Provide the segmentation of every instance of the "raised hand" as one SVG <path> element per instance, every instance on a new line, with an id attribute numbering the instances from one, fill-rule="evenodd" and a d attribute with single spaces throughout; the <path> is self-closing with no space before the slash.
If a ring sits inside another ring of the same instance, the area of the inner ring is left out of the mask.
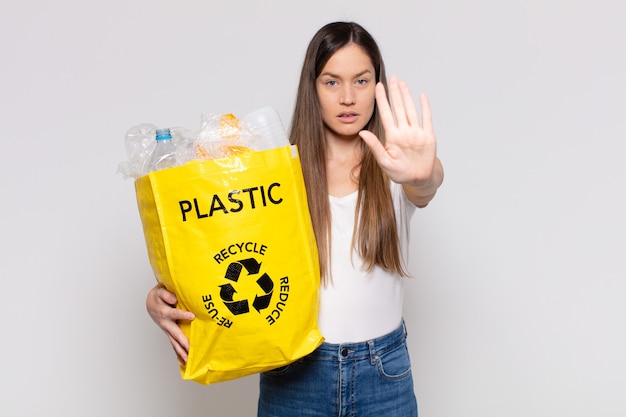
<path id="1" fill-rule="evenodd" d="M 385 130 L 385 144 L 383 145 L 375 135 L 368 131 L 361 131 L 359 134 L 369 147 L 380 165 L 392 181 L 404 185 L 408 196 L 417 205 L 426 205 L 433 196 L 443 179 L 443 171 L 437 156 L 436 139 L 432 124 L 432 117 L 428 97 L 424 94 L 420 94 L 420 103 L 422 110 L 422 118 L 421 122 L 417 108 L 406 83 L 391 76 L 389 80 L 389 93 L 391 104 L 387 98 L 383 83 L 378 83 L 376 87 L 376 97 L 378 110 Z"/>

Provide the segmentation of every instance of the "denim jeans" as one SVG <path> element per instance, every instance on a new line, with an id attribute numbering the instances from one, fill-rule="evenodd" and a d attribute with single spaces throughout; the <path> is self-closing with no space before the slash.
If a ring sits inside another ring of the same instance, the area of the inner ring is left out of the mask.
<path id="1" fill-rule="evenodd" d="M 406 342 L 406 329 L 403 322 L 396 330 L 382 337 L 361 343 L 333 344 L 324 343 L 314 352 L 302 359 L 289 365 L 261 374 L 258 417 L 417 417 L 417 402 L 414 393 L 410 362 Z"/>

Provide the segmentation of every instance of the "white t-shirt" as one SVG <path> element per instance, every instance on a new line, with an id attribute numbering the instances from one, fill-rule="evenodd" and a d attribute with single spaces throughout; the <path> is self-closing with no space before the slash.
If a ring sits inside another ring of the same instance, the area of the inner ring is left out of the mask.
<path id="1" fill-rule="evenodd" d="M 356 251 L 350 254 L 355 215 L 357 192 L 341 198 L 330 196 L 330 201 L 332 220 L 332 251 L 331 258 L 332 280 L 325 286 L 321 285 L 320 304 L 318 324 L 322 334 L 328 343 L 362 342 L 384 335 L 396 329 L 402 318 L 405 283 L 407 279 L 388 272 L 377 266 L 369 273 L 362 266 L 362 260 Z M 397 224 L 401 253 L 405 263 L 408 255 L 410 220 L 416 207 L 407 199 L 401 186 L 392 182 L 391 189 Z"/>

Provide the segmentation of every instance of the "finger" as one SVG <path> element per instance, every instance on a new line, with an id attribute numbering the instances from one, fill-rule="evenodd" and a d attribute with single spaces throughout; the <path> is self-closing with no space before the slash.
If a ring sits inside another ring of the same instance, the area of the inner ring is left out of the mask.
<path id="1" fill-rule="evenodd" d="M 409 88 L 406 82 L 402 81 L 399 85 L 403 100 L 405 108 L 406 116 L 409 125 L 414 126 L 420 126 L 419 119 L 419 114 L 416 105 Z"/>
<path id="2" fill-rule="evenodd" d="M 387 158 L 387 153 L 385 148 L 376 135 L 371 132 L 365 130 L 358 133 L 363 140 L 370 149 L 372 153 L 381 166 Z"/>
<path id="3" fill-rule="evenodd" d="M 389 101 L 386 94 L 385 88 L 382 82 L 378 82 L 375 89 L 376 102 L 382 123 L 385 128 L 388 128 L 394 125 L 394 120 Z"/>
<path id="4" fill-rule="evenodd" d="M 184 310 L 176 308 L 175 308 L 173 309 L 172 309 L 169 315 L 172 320 L 174 321 L 183 320 L 187 321 L 191 321 L 195 319 L 195 315 L 191 312 Z"/>
<path id="5" fill-rule="evenodd" d="M 172 343 L 174 341 L 186 351 L 190 350 L 189 349 L 189 340 L 185 334 L 176 322 L 168 322 L 164 324 L 163 329 L 166 334 Z"/>
<path id="6" fill-rule="evenodd" d="M 422 93 L 420 96 L 420 104 L 422 108 L 422 125 L 423 129 L 429 131 L 433 131 L 432 115 L 428 98 L 426 94 Z"/>
<path id="7" fill-rule="evenodd" d="M 181 365 L 185 365 L 188 359 L 188 349 L 186 349 L 177 342 L 173 337 L 169 336 L 168 336 L 171 344 L 177 356 L 178 360 Z"/>
<path id="8" fill-rule="evenodd" d="M 407 117 L 405 109 L 405 105 L 398 81 L 396 77 L 390 77 L 389 82 L 389 95 L 391 102 L 391 106 L 393 110 L 393 114 L 395 115 L 395 120 L 398 125 L 408 123 Z"/>
<path id="9" fill-rule="evenodd" d="M 168 336 L 172 339 L 176 341 L 176 343 L 182 347 L 185 351 L 189 351 L 189 340 L 180 327 L 176 326 L 174 326 L 171 332 L 168 332 Z"/>
<path id="10" fill-rule="evenodd" d="M 173 306 L 177 304 L 177 299 L 174 293 L 173 293 L 162 287 L 161 287 L 156 290 L 156 296 L 161 300 L 167 304 Z"/>
<path id="11" fill-rule="evenodd" d="M 191 312 L 177 308 L 176 307 L 178 301 L 174 293 L 171 292 L 164 288 L 158 288 L 156 292 L 157 300 L 156 298 L 157 303 L 160 302 L 168 306 L 162 315 L 167 318 L 174 321 L 179 320 L 193 320 L 196 316 Z"/>

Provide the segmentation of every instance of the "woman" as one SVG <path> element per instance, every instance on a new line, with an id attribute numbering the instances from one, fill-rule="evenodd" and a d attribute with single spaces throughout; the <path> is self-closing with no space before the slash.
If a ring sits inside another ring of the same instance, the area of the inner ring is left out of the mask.
<path id="1" fill-rule="evenodd" d="M 443 169 L 436 155 L 436 144 L 427 97 L 421 94 L 422 122 L 406 84 L 391 76 L 387 86 L 383 60 L 375 41 L 365 29 L 356 23 L 336 22 L 322 27 L 314 36 L 308 47 L 302 70 L 290 135 L 291 143 L 298 145 L 318 248 L 322 278 L 319 319 L 319 327 L 326 340 L 315 352 L 291 365 L 261 374 L 258 416 L 417 416 L 417 411 L 402 315 L 410 219 L 416 207 L 425 207 L 434 196 L 443 179 Z M 188 342 L 175 321 L 193 319 L 193 314 L 175 309 L 176 296 L 156 286 L 148 295 L 147 310 L 168 336 L 182 363 L 187 358 Z"/>

